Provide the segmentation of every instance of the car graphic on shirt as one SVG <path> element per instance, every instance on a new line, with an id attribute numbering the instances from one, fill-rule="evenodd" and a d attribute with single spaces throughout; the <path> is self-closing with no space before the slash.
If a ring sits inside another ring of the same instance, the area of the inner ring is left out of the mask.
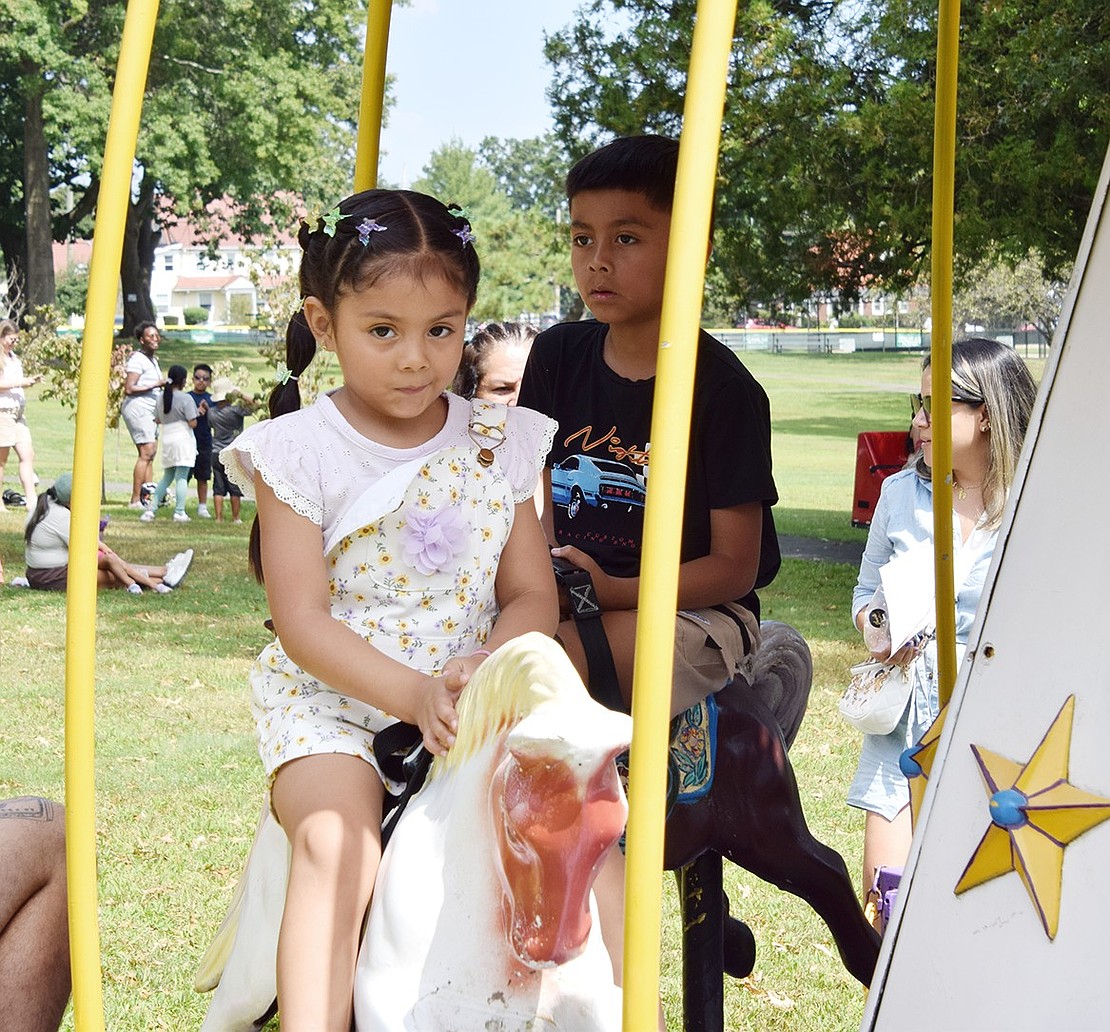
<path id="1" fill-rule="evenodd" d="M 583 505 L 606 509 L 619 506 L 630 512 L 636 507 L 643 508 L 645 500 L 645 479 L 626 463 L 574 454 L 555 464 L 551 470 L 552 503 L 566 507 L 568 520 L 580 515 Z"/>

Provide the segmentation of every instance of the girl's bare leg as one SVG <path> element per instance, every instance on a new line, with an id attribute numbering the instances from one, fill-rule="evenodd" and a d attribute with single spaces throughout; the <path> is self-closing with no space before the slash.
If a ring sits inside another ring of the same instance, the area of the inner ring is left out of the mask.
<path id="1" fill-rule="evenodd" d="M 165 566 L 139 566 L 124 562 L 127 572 L 133 580 L 148 588 L 156 588 L 161 585 L 165 572 Z"/>
<path id="2" fill-rule="evenodd" d="M 350 1028 L 353 1006 L 353 981 L 361 927 L 380 861 L 380 818 L 384 789 L 371 765 L 353 756 L 320 754 L 291 761 L 278 771 L 271 790 L 274 810 L 292 845 L 292 859 L 284 913 L 279 938 L 277 962 L 278 997 L 283 1029 L 289 1032 L 326 1032 Z"/>
<path id="3" fill-rule="evenodd" d="M 16 445 L 15 449 L 19 460 L 19 474 L 26 506 L 30 509 L 34 507 L 37 499 L 36 478 L 34 470 L 34 453 L 33 446 L 29 443 Z"/>
<path id="4" fill-rule="evenodd" d="M 610 957 L 613 970 L 613 978 L 616 985 L 623 985 L 624 888 L 625 880 L 625 862 L 619 846 L 614 845 L 610 849 L 595 880 L 594 891 L 598 907 L 600 926 L 603 940 Z"/>
<path id="5" fill-rule="evenodd" d="M 912 828 L 910 808 L 906 806 L 891 821 L 879 814 L 871 811 L 866 812 L 863 861 L 863 875 L 862 898 L 866 908 L 870 891 L 874 880 L 875 872 L 878 867 L 903 867 L 907 859 L 912 839 Z M 879 930 L 879 918 L 877 912 L 872 919 L 874 926 Z"/>
<path id="6" fill-rule="evenodd" d="M 127 564 L 116 554 L 110 550 L 100 552 L 98 558 L 98 587 L 117 588 L 126 588 L 136 581 L 128 571 Z"/>

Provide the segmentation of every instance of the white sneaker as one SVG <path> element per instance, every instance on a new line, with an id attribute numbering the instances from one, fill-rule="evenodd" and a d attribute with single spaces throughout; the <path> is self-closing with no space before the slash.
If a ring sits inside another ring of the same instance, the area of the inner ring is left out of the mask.
<path id="1" fill-rule="evenodd" d="M 145 504 L 141 501 L 133 501 L 128 504 L 128 508 L 132 510 L 142 510 L 146 508 Z"/>
<path id="2" fill-rule="evenodd" d="M 164 584 L 170 588 L 176 588 L 184 578 L 193 560 L 194 552 L 191 548 L 174 556 L 166 565 L 166 571 L 162 579 Z"/>
<path id="3" fill-rule="evenodd" d="M 198 518 L 205 519 L 212 519 L 211 515 L 206 505 L 198 506 L 196 514 Z"/>
<path id="4" fill-rule="evenodd" d="M 137 583 L 133 583 L 128 585 L 126 589 L 127 592 L 134 595 L 138 595 L 142 594 L 142 590 L 141 586 Z"/>
<path id="5" fill-rule="evenodd" d="M 152 522 L 155 518 L 155 511 L 152 509 L 147 509 L 139 517 L 140 521 L 145 522 Z"/>
<path id="6" fill-rule="evenodd" d="M 172 589 L 164 583 L 158 583 L 154 585 L 153 590 L 157 593 L 163 594 L 172 592 Z"/>
<path id="7" fill-rule="evenodd" d="M 190 517 L 184 512 L 175 512 L 173 515 L 173 520 L 179 522 L 186 522 L 190 521 Z"/>

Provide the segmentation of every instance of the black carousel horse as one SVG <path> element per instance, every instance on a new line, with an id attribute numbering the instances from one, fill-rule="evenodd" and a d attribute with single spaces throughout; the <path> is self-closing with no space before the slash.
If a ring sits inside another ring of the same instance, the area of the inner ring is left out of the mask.
<path id="1" fill-rule="evenodd" d="M 709 1032 L 723 1027 L 723 973 L 744 978 L 755 966 L 755 940 L 745 923 L 728 915 L 728 904 L 722 888 L 721 856 L 806 901 L 827 923 L 847 971 L 868 986 L 878 957 L 880 938 L 865 917 L 841 855 L 814 837 L 808 828 L 788 752 L 804 718 L 812 677 L 812 662 L 807 643 L 795 629 L 783 623 L 764 621 L 751 684 L 738 679 L 672 723 L 672 770 L 692 713 L 695 728 L 715 723 L 715 735 L 706 737 L 706 782 L 687 799 L 680 793 L 667 818 L 663 865 L 678 874 L 684 921 L 684 1013 L 687 1032 Z M 572 612 L 591 663 L 590 678 L 592 692 L 600 612 L 584 571 L 563 570 L 556 575 L 568 593 Z"/>

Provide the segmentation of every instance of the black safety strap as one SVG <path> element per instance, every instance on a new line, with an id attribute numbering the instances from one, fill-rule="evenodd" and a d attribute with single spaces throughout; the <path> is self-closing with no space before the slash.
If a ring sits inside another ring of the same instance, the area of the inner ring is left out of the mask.
<path id="1" fill-rule="evenodd" d="M 602 610 L 598 602 L 590 574 L 559 557 L 553 557 L 552 562 L 557 582 L 568 592 L 572 616 L 586 655 L 588 670 L 588 689 L 591 696 L 607 708 L 622 712 L 629 711 L 621 693 L 611 650 L 601 618 Z"/>
<path id="2" fill-rule="evenodd" d="M 423 785 L 433 757 L 423 746 L 423 737 L 418 727 L 398 721 L 375 734 L 373 744 L 375 758 L 383 774 L 392 781 L 404 783 L 404 788 L 399 795 L 392 795 L 387 790 L 384 801 L 381 845 L 384 849 L 401 815 L 411 799 Z"/>

